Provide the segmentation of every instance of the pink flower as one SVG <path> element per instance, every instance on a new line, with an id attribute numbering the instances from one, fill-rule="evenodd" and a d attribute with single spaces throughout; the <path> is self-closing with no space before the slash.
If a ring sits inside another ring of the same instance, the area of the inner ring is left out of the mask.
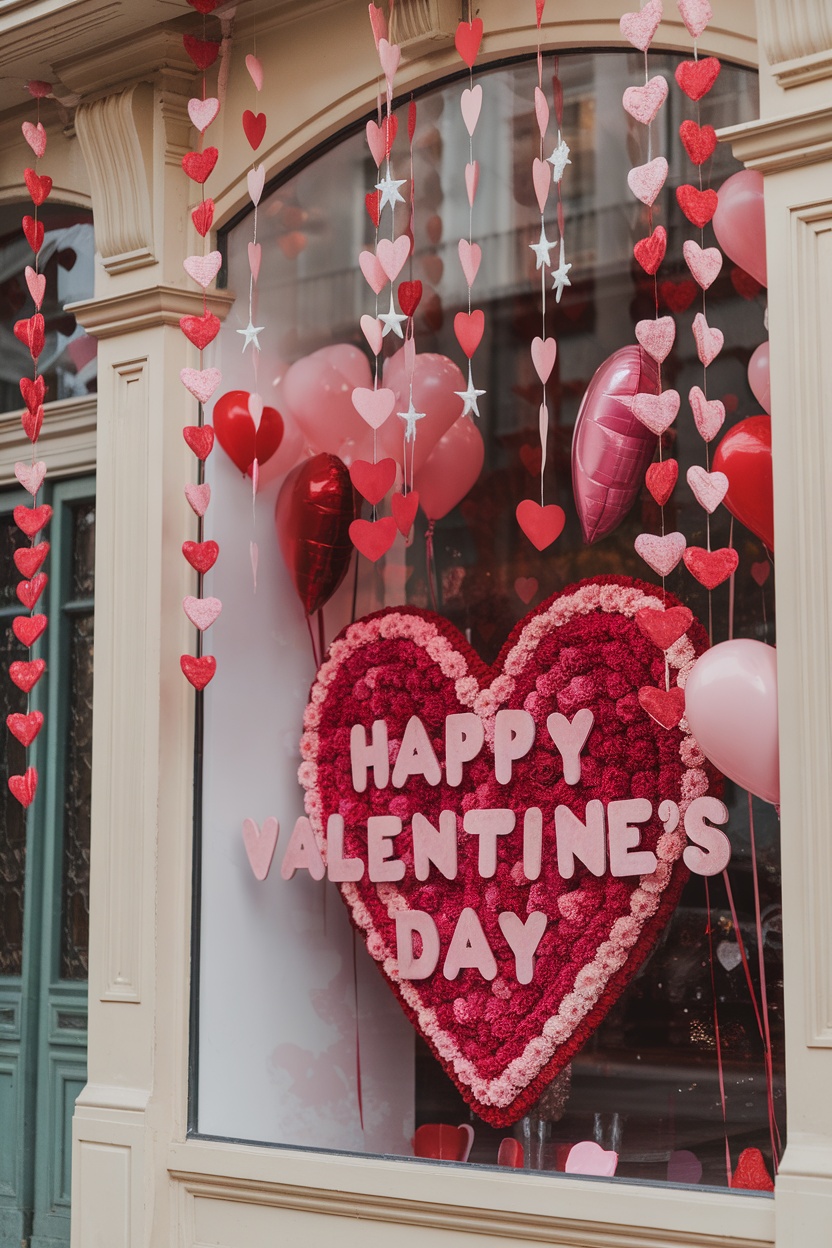
<path id="1" fill-rule="evenodd" d="M 658 908 L 659 902 L 659 897 L 646 892 L 641 887 L 633 891 L 630 901 L 630 907 L 632 915 L 637 919 L 644 919 L 653 915 Z"/>

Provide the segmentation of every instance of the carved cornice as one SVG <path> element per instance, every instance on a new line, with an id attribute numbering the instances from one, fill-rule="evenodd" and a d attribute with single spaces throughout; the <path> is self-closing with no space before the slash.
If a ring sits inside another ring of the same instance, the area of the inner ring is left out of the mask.
<path id="1" fill-rule="evenodd" d="M 828 0 L 765 0 L 758 2 L 759 26 L 759 37 L 775 78 L 781 87 L 788 89 L 832 76 L 832 8 Z"/>
<path id="2" fill-rule="evenodd" d="M 157 285 L 136 292 L 120 294 L 109 298 L 91 300 L 67 305 L 67 311 L 71 311 L 80 325 L 92 336 L 102 339 L 162 326 L 178 326 L 181 317 L 187 315 L 201 315 L 203 311 L 203 293 L 170 286 Z M 225 291 L 208 293 L 208 308 L 223 320 L 234 302 L 234 295 Z"/>
<path id="3" fill-rule="evenodd" d="M 434 47 L 439 43 L 451 43 L 461 16 L 461 0 L 398 0 L 393 10 L 390 26 L 391 39 L 408 52 Z"/>
<path id="4" fill-rule="evenodd" d="M 730 143 L 735 157 L 748 167 L 760 169 L 764 174 L 832 160 L 832 109 L 821 109 L 802 114 L 771 118 L 721 130 L 718 135 L 720 141 Z"/>

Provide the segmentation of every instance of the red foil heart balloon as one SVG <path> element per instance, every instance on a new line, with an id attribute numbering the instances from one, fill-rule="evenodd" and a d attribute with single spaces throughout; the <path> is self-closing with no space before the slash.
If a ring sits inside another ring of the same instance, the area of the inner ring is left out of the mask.
<path id="1" fill-rule="evenodd" d="M 743 420 L 729 430 L 718 445 L 713 459 L 712 470 L 722 472 L 728 477 L 729 487 L 723 501 L 730 513 L 760 539 L 771 552 L 774 548 L 773 475 L 771 440 L 771 418 L 766 415 L 756 415 Z"/>
<path id="2" fill-rule="evenodd" d="M 349 530 L 352 523 L 360 514 L 360 498 L 354 491 L 347 468 L 336 456 L 322 452 L 298 465 L 286 477 L 277 499 L 275 521 L 281 552 L 306 615 L 311 615 L 325 605 L 345 577 L 353 551 Z"/>
<path id="3" fill-rule="evenodd" d="M 214 406 L 212 416 L 213 427 L 219 444 L 240 471 L 249 475 L 255 458 L 261 467 L 277 452 L 283 438 L 284 424 L 280 413 L 273 407 L 263 407 L 259 424 L 256 428 L 249 409 L 250 394 L 246 391 L 234 390 L 219 397 Z"/>

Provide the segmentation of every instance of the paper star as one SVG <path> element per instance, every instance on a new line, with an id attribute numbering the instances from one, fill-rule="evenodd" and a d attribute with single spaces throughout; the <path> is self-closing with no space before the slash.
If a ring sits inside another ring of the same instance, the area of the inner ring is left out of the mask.
<path id="1" fill-rule="evenodd" d="M 258 335 L 264 330 L 264 326 L 254 327 L 250 318 L 246 328 L 235 331 L 244 337 L 243 354 L 248 346 L 253 344 L 254 348 L 259 351 L 261 350 Z"/>
<path id="2" fill-rule="evenodd" d="M 570 149 L 565 140 L 559 137 L 559 141 L 552 154 L 547 158 L 553 167 L 553 178 L 556 183 L 560 181 L 567 165 L 573 164 L 569 158 L 570 153 Z"/>
<path id="3" fill-rule="evenodd" d="M 559 265 L 553 274 L 553 287 L 556 291 L 556 303 L 560 302 L 563 290 L 567 286 L 571 286 L 571 282 L 567 276 L 573 265 L 565 261 L 565 252 L 563 244 L 563 240 L 561 240 Z"/>
<path id="4" fill-rule="evenodd" d="M 378 315 L 378 320 L 382 322 L 384 326 L 382 333 L 382 337 L 386 336 L 391 332 L 395 333 L 400 339 L 404 337 L 401 324 L 408 319 L 405 315 L 396 313 L 394 309 L 392 288 L 391 287 L 390 305 L 389 312 Z"/>
<path id="5" fill-rule="evenodd" d="M 463 400 L 464 406 L 461 415 L 464 416 L 472 412 L 479 418 L 480 414 L 478 408 L 478 398 L 486 393 L 485 391 L 476 389 L 473 384 L 470 362 L 469 361 L 468 380 L 468 385 L 466 391 L 454 393 Z"/>
<path id="6" fill-rule="evenodd" d="M 381 198 L 379 206 L 379 211 L 383 210 L 386 204 L 394 205 L 398 202 L 405 202 L 404 198 L 397 189 L 404 184 L 406 179 L 396 181 L 391 178 L 389 171 L 385 178 L 380 181 L 374 188 L 381 193 Z"/>
<path id="7" fill-rule="evenodd" d="M 545 265 L 551 266 L 551 261 L 548 253 L 555 244 L 547 240 L 545 233 L 545 227 L 541 224 L 541 230 L 539 242 L 528 245 L 535 252 L 536 260 L 536 269 L 538 270 Z"/>
<path id="8" fill-rule="evenodd" d="M 397 415 L 406 422 L 405 433 L 405 442 L 415 441 L 416 435 L 416 422 L 425 418 L 426 413 L 420 413 L 415 410 L 411 393 L 407 412 L 398 412 Z"/>

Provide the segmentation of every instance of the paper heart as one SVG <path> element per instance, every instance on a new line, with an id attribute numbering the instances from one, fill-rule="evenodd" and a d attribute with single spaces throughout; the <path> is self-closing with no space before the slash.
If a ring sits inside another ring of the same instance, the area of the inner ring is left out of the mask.
<path id="1" fill-rule="evenodd" d="M 531 347 L 531 358 L 540 381 L 545 385 L 551 374 L 555 363 L 557 351 L 557 344 L 554 338 L 542 339 L 538 336 L 533 339 Z"/>
<path id="2" fill-rule="evenodd" d="M 685 606 L 677 606 L 664 610 L 648 607 L 643 608 L 636 614 L 636 621 L 643 634 L 647 637 L 662 651 L 668 650 L 682 637 L 686 634 L 693 621 L 693 613 Z"/>
<path id="3" fill-rule="evenodd" d="M 455 46 L 458 53 L 468 67 L 473 68 L 481 43 L 483 32 L 483 23 L 481 18 L 474 18 L 471 22 L 460 21 L 457 27 L 455 35 Z"/>
<path id="4" fill-rule="evenodd" d="M 200 152 L 189 152 L 183 157 L 181 162 L 183 170 L 190 179 L 200 185 L 204 184 L 216 165 L 219 153 L 216 147 L 211 146 Z"/>
<path id="5" fill-rule="evenodd" d="M 43 659 L 29 661 L 14 661 L 9 668 L 9 675 L 14 684 L 24 692 L 28 693 L 40 679 L 47 666 Z"/>
<path id="6" fill-rule="evenodd" d="M 190 99 L 187 106 L 189 117 L 193 125 L 200 133 L 204 133 L 218 115 L 220 108 L 220 101 L 215 97 L 208 97 L 204 99 L 194 98 Z"/>
<path id="7" fill-rule="evenodd" d="M 684 120 L 679 127 L 680 137 L 688 156 L 694 165 L 699 166 L 703 164 L 712 156 L 717 144 L 716 132 L 713 126 L 709 125 L 700 126 L 692 120 Z"/>
<path id="8" fill-rule="evenodd" d="M 25 377 L 20 379 L 20 391 L 27 409 L 31 412 L 35 412 L 44 402 L 46 391 L 45 380 L 41 374 L 33 380 Z"/>
<path id="9" fill-rule="evenodd" d="M 33 252 L 36 254 L 40 251 L 44 238 L 45 229 L 43 221 L 36 221 L 29 215 L 25 215 L 22 219 L 22 227 L 25 238 Z"/>
<path id="10" fill-rule="evenodd" d="M 263 191 L 265 183 L 265 166 L 261 164 L 255 168 L 248 171 L 247 176 L 247 187 L 250 199 L 255 207 L 259 204 Z"/>
<path id="11" fill-rule="evenodd" d="M 752 562 L 750 569 L 751 576 L 759 587 L 762 588 L 768 579 L 771 571 L 771 564 L 766 560 Z"/>
<path id="12" fill-rule="evenodd" d="M 37 791 L 38 773 L 34 767 L 29 767 L 23 775 L 11 775 L 8 780 L 8 787 L 12 794 L 24 808 L 28 808 L 34 800 Z"/>
<path id="13" fill-rule="evenodd" d="M 353 405 L 361 417 L 374 431 L 381 427 L 393 412 L 396 402 L 396 396 L 393 390 L 388 388 L 381 388 L 374 390 L 367 387 L 357 387 L 353 389 L 351 397 Z"/>
<path id="14" fill-rule="evenodd" d="M 729 548 L 721 548 L 712 552 L 700 547 L 688 547 L 684 553 L 685 565 L 697 581 L 707 589 L 712 590 L 729 578 L 736 569 L 738 562 L 738 555 L 736 550 Z"/>
<path id="15" fill-rule="evenodd" d="M 712 514 L 722 502 L 728 489 L 728 477 L 720 471 L 708 472 L 702 467 L 698 465 L 692 465 L 687 472 L 687 481 L 697 501 L 708 514 Z"/>
<path id="16" fill-rule="evenodd" d="M 403 537 L 408 537 L 413 526 L 418 509 L 420 496 L 418 491 L 411 489 L 408 494 L 394 494 L 391 501 L 391 510 L 398 530 Z"/>
<path id="17" fill-rule="evenodd" d="M 680 396 L 676 390 L 667 390 L 657 395 L 638 393 L 632 398 L 632 411 L 634 416 L 652 432 L 659 436 L 667 430 L 676 418 L 681 402 Z"/>
<path id="18" fill-rule="evenodd" d="M 476 308 L 472 313 L 458 312 L 454 319 L 454 332 L 460 346 L 466 356 L 471 359 L 475 353 L 481 341 L 484 330 L 484 312 Z"/>
<path id="19" fill-rule="evenodd" d="M 739 944 L 735 941 L 726 941 L 724 940 L 719 942 L 716 948 L 716 955 L 718 960 L 725 970 L 730 972 L 742 963 L 742 954 Z"/>
<path id="20" fill-rule="evenodd" d="M 197 657 L 189 655 L 183 655 L 180 659 L 180 666 L 183 673 L 194 688 L 198 691 L 203 690 L 213 678 L 216 672 L 216 658 L 211 655 L 204 655 Z"/>
<path id="21" fill-rule="evenodd" d="M 688 309 L 698 294 L 697 284 L 689 279 L 684 279 L 678 282 L 666 280 L 659 284 L 659 293 L 662 299 L 673 312 L 679 313 Z"/>
<path id="22" fill-rule="evenodd" d="M 460 101 L 461 114 L 467 131 L 472 138 L 479 119 L 481 110 L 483 93 L 481 84 L 477 83 L 474 87 L 463 90 Z"/>
<path id="23" fill-rule="evenodd" d="M 688 267 L 696 281 L 703 290 L 707 290 L 717 278 L 722 268 L 723 260 L 721 251 L 714 247 L 703 249 L 694 240 L 686 240 L 683 245 L 683 254 Z"/>
<path id="24" fill-rule="evenodd" d="M 628 185 L 634 196 L 647 206 L 652 206 L 659 194 L 668 176 L 668 163 L 664 157 L 658 157 L 643 165 L 637 166 L 629 171 L 627 177 Z"/>
<path id="25" fill-rule="evenodd" d="M 220 45 L 218 41 L 201 39 L 186 33 L 183 37 L 183 45 L 186 52 L 198 69 L 206 71 L 216 60 L 220 50 Z"/>
<path id="26" fill-rule="evenodd" d="M 377 505 L 386 495 L 394 483 L 397 470 L 396 460 L 385 457 L 374 464 L 357 458 L 349 467 L 349 475 L 355 489 L 373 506 Z"/>
<path id="27" fill-rule="evenodd" d="M 638 699 L 639 703 L 649 716 L 665 730 L 669 730 L 676 727 L 684 716 L 685 703 L 684 692 L 681 688 L 674 687 L 669 690 L 648 686 L 644 686 L 638 692 Z"/>
<path id="28" fill-rule="evenodd" d="M 401 50 L 398 44 L 390 43 L 387 38 L 381 37 L 378 43 L 378 53 L 382 71 L 388 84 L 392 84 L 394 78 L 400 63 L 401 55 Z"/>
<path id="29" fill-rule="evenodd" d="M 539 583 L 536 577 L 516 577 L 514 584 L 514 588 L 516 593 L 522 602 L 527 605 L 532 601 L 537 594 L 539 589 Z"/>
<path id="30" fill-rule="evenodd" d="M 13 323 L 13 331 L 16 338 L 28 349 L 33 360 L 36 363 L 44 348 L 45 342 L 45 323 L 42 314 L 38 312 L 30 317 Z"/>
<path id="31" fill-rule="evenodd" d="M 634 256 L 646 273 L 653 275 L 657 272 L 666 253 L 667 241 L 667 235 L 664 227 L 659 226 L 645 239 L 639 240 L 633 248 Z"/>
<path id="32" fill-rule="evenodd" d="M 30 493 L 33 497 L 37 495 L 47 472 L 46 462 L 38 461 L 33 464 L 29 464 L 19 461 L 14 464 L 15 476 L 26 491 Z"/>
<path id="33" fill-rule="evenodd" d="M 564 1168 L 566 1173 L 571 1173 L 604 1177 L 612 1177 L 616 1171 L 618 1159 L 618 1152 L 605 1150 L 594 1141 L 582 1141 L 572 1147 L 567 1156 Z"/>
<path id="34" fill-rule="evenodd" d="M 254 152 L 258 149 L 264 138 L 267 124 L 267 119 L 264 113 L 255 114 L 251 109 L 245 109 L 242 116 L 242 125 L 247 141 Z"/>
<path id="35" fill-rule="evenodd" d="M 253 54 L 250 53 L 246 55 L 245 62 L 246 68 L 256 89 L 258 92 L 262 90 L 264 78 L 262 62 Z"/>
<path id="36" fill-rule="evenodd" d="M 213 251 L 203 255 L 193 255 L 186 258 L 183 262 L 183 267 L 188 275 L 202 288 L 206 289 L 216 277 L 222 265 L 222 254 L 218 251 Z"/>
<path id="37" fill-rule="evenodd" d="M 198 543 L 191 541 L 184 542 L 182 546 L 182 553 L 189 564 L 200 574 L 204 574 L 214 566 L 219 554 L 219 544 L 215 541 L 209 540 Z"/>
<path id="38" fill-rule="evenodd" d="M 461 267 L 469 288 L 473 286 L 480 266 L 482 255 L 482 250 L 479 244 L 470 242 L 462 238 L 458 245 L 458 253 Z"/>
<path id="39" fill-rule="evenodd" d="M 387 20 L 384 10 L 373 3 L 368 5 L 371 25 L 377 50 L 381 38 L 387 38 L 388 34 Z"/>
<path id="40" fill-rule="evenodd" d="M 277 845 L 279 833 L 279 822 L 273 815 L 264 820 L 262 828 L 252 818 L 246 818 L 242 825 L 242 836 L 249 863 L 255 878 L 262 882 L 267 878 Z"/>
<path id="41" fill-rule="evenodd" d="M 638 12 L 628 12 L 621 17 L 619 23 L 622 36 L 635 47 L 641 51 L 646 52 L 662 19 L 663 11 L 662 0 L 648 0 L 647 4 Z"/>
<path id="42" fill-rule="evenodd" d="M 380 124 L 371 119 L 366 123 L 365 132 L 368 146 L 377 169 L 390 153 L 397 133 L 398 125 L 398 120 L 395 114 L 386 115 Z"/>
<path id="43" fill-rule="evenodd" d="M 724 336 L 721 330 L 709 326 L 704 314 L 700 312 L 695 315 L 692 328 L 699 358 L 705 367 L 709 366 L 722 350 L 724 342 Z"/>
<path id="44" fill-rule="evenodd" d="M 683 213 L 690 222 L 701 229 L 713 218 L 718 206 L 718 199 L 717 194 L 713 189 L 699 190 L 688 183 L 677 188 L 676 193 L 677 201 Z"/>
<path id="45" fill-rule="evenodd" d="M 520 447 L 519 454 L 520 460 L 532 476 L 538 476 L 541 470 L 542 462 L 542 448 L 539 446 L 533 446 L 525 444 Z"/>
<path id="46" fill-rule="evenodd" d="M 198 485 L 189 483 L 185 485 L 184 490 L 185 496 L 195 514 L 201 518 L 205 513 L 210 502 L 211 490 L 208 482 Z"/>
<path id="47" fill-rule="evenodd" d="M 182 331 L 191 343 L 201 351 L 214 340 L 220 329 L 220 319 L 214 314 L 207 311 L 200 316 L 190 315 L 180 318 L 179 324 Z"/>
<path id="48" fill-rule="evenodd" d="M 566 518 L 563 509 L 553 504 L 542 506 L 535 501 L 526 499 L 521 501 L 516 508 L 516 520 L 525 535 L 539 551 L 544 550 L 558 538 L 563 530 Z"/>
<path id="49" fill-rule="evenodd" d="M 379 294 L 386 284 L 388 280 L 378 256 L 373 252 L 364 249 L 359 256 L 359 266 L 366 280 L 375 294 Z"/>
<path id="50" fill-rule="evenodd" d="M 47 137 L 46 132 L 41 122 L 34 124 L 28 121 L 22 122 L 22 132 L 25 140 L 37 158 L 41 158 L 45 152 L 47 144 Z"/>
<path id="51" fill-rule="evenodd" d="M 691 389 L 689 393 L 689 400 L 697 430 L 704 441 L 711 442 L 723 425 L 725 418 L 725 406 L 720 400 L 707 400 L 702 390 L 697 386 Z"/>
<path id="52" fill-rule="evenodd" d="M 719 75 L 721 67 L 718 59 L 714 57 L 709 57 L 693 61 L 682 61 L 675 70 L 675 77 L 680 88 L 691 100 L 696 101 L 701 99 L 710 91 Z"/>
<path id="53" fill-rule="evenodd" d="M 675 322 L 672 317 L 666 316 L 655 319 L 646 319 L 638 322 L 635 331 L 637 340 L 653 359 L 661 363 L 667 358 L 674 344 L 676 331 Z"/>
<path id="54" fill-rule="evenodd" d="M 678 478 L 678 462 L 674 459 L 668 459 L 651 464 L 647 469 L 645 477 L 645 482 L 649 492 L 659 506 L 664 506 L 672 494 Z"/>
<path id="55" fill-rule="evenodd" d="M 43 204 L 50 195 L 53 184 L 52 179 L 46 175 L 38 175 L 33 169 L 27 168 L 24 171 L 24 180 L 34 205 L 39 206 Z"/>
<path id="56" fill-rule="evenodd" d="M 36 642 L 46 629 L 48 621 L 46 614 L 35 614 L 30 616 L 17 616 L 13 618 L 12 629 L 15 636 L 22 645 L 30 647 Z"/>
<path id="57" fill-rule="evenodd" d="M 538 206 L 542 214 L 545 210 L 552 181 L 552 167 L 548 160 L 542 160 L 536 157 L 533 162 L 533 183 Z"/>
<path id="58" fill-rule="evenodd" d="M 387 279 L 394 282 L 410 254 L 411 246 L 411 241 L 408 235 L 402 235 L 394 240 L 384 238 L 379 241 L 376 253 L 378 261 Z"/>
<path id="59" fill-rule="evenodd" d="M 214 210 L 214 203 L 213 199 L 209 198 L 203 201 L 192 210 L 191 215 L 194 226 L 201 237 L 205 237 L 211 228 L 213 222 Z"/>
<path id="60" fill-rule="evenodd" d="M 398 530 L 395 518 L 391 516 L 372 521 L 361 519 L 354 520 L 349 527 L 350 538 L 356 549 L 370 561 L 375 562 L 388 552 L 395 539 Z"/>
<path id="61" fill-rule="evenodd" d="M 664 577 L 675 569 L 682 557 L 686 547 L 686 539 L 681 532 L 672 532 L 663 536 L 642 533 L 635 540 L 635 550 L 657 575 Z"/>
<path id="62" fill-rule="evenodd" d="M 42 530 L 49 522 L 53 514 L 51 506 L 44 504 L 30 508 L 19 504 L 13 510 L 13 516 L 16 524 L 28 537 L 32 538 Z"/>
<path id="63" fill-rule="evenodd" d="M 50 544 L 45 541 L 33 546 L 20 547 L 14 551 L 14 562 L 17 569 L 24 577 L 30 578 L 38 571 L 43 564 L 50 550 Z"/>
<path id="64" fill-rule="evenodd" d="M 465 183 L 469 205 L 473 207 L 477 192 L 479 180 L 479 161 L 474 161 L 466 164 L 465 171 Z"/>
<path id="65" fill-rule="evenodd" d="M 376 190 L 365 194 L 365 207 L 375 228 L 378 229 L 380 218 L 380 193 Z"/>
<path id="66" fill-rule="evenodd" d="M 37 736 L 41 729 L 45 718 L 40 711 L 34 711 L 27 714 L 8 714 L 6 721 L 7 726 L 12 734 L 24 747 L 28 748 Z"/>
<path id="67" fill-rule="evenodd" d="M 44 415 L 44 411 L 43 406 L 39 406 L 34 412 L 27 410 L 21 415 L 21 423 L 26 435 L 33 444 L 37 441 L 42 426 Z"/>
<path id="68" fill-rule="evenodd" d="M 217 368 L 208 368 L 200 370 L 189 368 L 183 368 L 180 372 L 180 379 L 187 390 L 203 405 L 209 401 L 222 381 L 222 372 Z"/>
<path id="69" fill-rule="evenodd" d="M 423 288 L 420 280 L 400 282 L 397 293 L 399 304 L 404 314 L 412 318 L 422 298 Z"/>
<path id="70" fill-rule="evenodd" d="M 381 353 L 383 341 L 383 327 L 381 322 L 376 318 L 365 314 L 360 317 L 360 326 L 370 347 L 374 355 L 378 355 Z"/>
<path id="71" fill-rule="evenodd" d="M 46 286 L 46 278 L 44 273 L 36 273 L 32 267 L 27 265 L 25 268 L 25 278 L 27 287 L 35 305 L 37 311 L 40 311 L 44 298 Z"/>
<path id="72" fill-rule="evenodd" d="M 677 7 L 688 32 L 694 39 L 698 39 L 712 19 L 713 14 L 709 0 L 677 0 Z"/>
<path id="73" fill-rule="evenodd" d="M 623 106 L 626 112 L 636 120 L 646 125 L 653 121 L 667 98 L 668 92 L 668 84 L 664 77 L 657 75 L 650 79 L 645 85 L 638 87 L 628 87 L 625 91 L 623 97 Z"/>
<path id="74" fill-rule="evenodd" d="M 30 580 L 22 580 L 16 587 L 17 598 L 26 609 L 32 610 L 46 587 L 49 577 L 43 573 L 38 573 Z"/>
<path id="75" fill-rule="evenodd" d="M 428 883 L 416 879 L 412 866 L 380 885 L 364 875 L 339 884 L 343 899 L 388 985 L 470 1106 L 491 1125 L 504 1126 L 520 1118 L 591 1035 L 662 934 L 688 875 L 681 858 L 685 832 L 666 833 L 656 812 L 641 827 L 641 846 L 661 860 L 649 876 L 597 877 L 580 865 L 578 879 L 562 879 L 554 850 L 553 809 L 564 802 L 582 819 L 588 800 L 611 799 L 602 760 L 616 743 L 616 799 L 632 798 L 632 775 L 661 766 L 662 799 L 679 802 L 692 774 L 682 760 L 689 750 L 689 736 L 681 728 L 670 737 L 638 707 L 637 690 L 665 670 L 663 661 L 632 619 L 641 607 L 661 605 L 655 588 L 626 578 L 604 577 L 566 590 L 518 623 L 494 668 L 488 669 L 449 621 L 420 610 L 386 610 L 345 629 L 312 688 L 301 749 L 307 813 L 320 850 L 333 852 L 327 833 L 331 815 L 343 817 L 342 859 L 367 858 L 367 819 L 388 814 L 392 796 L 405 829 L 395 852 L 411 863 L 410 830 L 417 811 L 435 828 L 442 810 L 454 812 L 458 843 L 454 876 L 432 867 Z M 443 717 L 461 713 L 480 721 L 486 742 L 452 786 L 437 759 L 436 784 L 415 776 L 379 789 L 379 769 L 360 792 L 351 786 L 348 739 L 358 724 L 368 737 L 374 720 L 384 719 L 392 768 L 412 716 L 423 718 L 428 701 L 434 708 L 430 737 L 441 741 Z M 397 917 L 418 910 L 431 918 L 443 959 L 459 922 L 464 932 L 480 930 L 493 955 L 493 992 L 477 966 L 443 971 L 442 961 L 427 978 L 407 978 L 396 936 Z M 536 963 L 520 974 L 497 915 L 509 911 L 527 920 L 530 888 L 522 863 L 523 811 L 543 805 L 546 842 L 531 894 L 543 925 Z M 497 781 L 492 743 L 498 711 L 530 708 L 538 731 L 532 748 L 514 763 L 509 783 Z M 481 877 L 478 837 L 463 834 L 462 817 L 472 806 L 517 811 L 515 830 L 501 837 L 486 883 Z M 545 730 L 549 712 L 564 715 L 592 734 L 575 783 L 570 785 Z M 707 640 L 700 625 L 668 660 L 672 681 L 684 680 Z M 558 901 L 577 892 L 587 897 L 592 917 L 577 924 L 563 917 Z M 593 655 L 578 677 L 567 661 L 576 653 Z M 619 691 L 612 700 L 606 691 L 614 670 Z"/>
<path id="76" fill-rule="evenodd" d="M 214 597 L 199 598 L 192 596 L 186 596 L 183 600 L 183 610 L 190 621 L 200 631 L 205 631 L 215 622 L 222 610 L 222 602 Z"/>
<path id="77" fill-rule="evenodd" d="M 536 86 L 534 94 L 535 112 L 541 139 L 545 138 L 550 116 L 550 110 L 548 102 L 544 93 L 539 86 Z"/>

